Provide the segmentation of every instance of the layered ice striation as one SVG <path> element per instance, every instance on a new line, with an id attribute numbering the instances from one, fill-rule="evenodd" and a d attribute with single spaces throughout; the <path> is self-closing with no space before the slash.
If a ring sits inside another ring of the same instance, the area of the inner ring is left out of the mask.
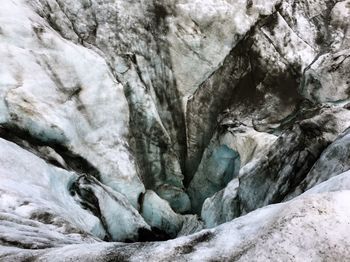
<path id="1" fill-rule="evenodd" d="M 0 186 L 1 194 L 1 215 L 6 218 L 1 220 L 3 231 L 8 223 L 11 223 L 12 230 L 17 233 L 2 235 L 2 242 L 17 242 L 18 247 L 24 246 L 28 239 L 33 238 L 28 242 L 36 243 L 36 238 L 44 239 L 56 234 L 63 240 L 67 237 L 75 239 L 75 243 L 81 243 L 83 240 L 81 233 L 86 232 L 87 238 L 94 242 L 98 239 L 104 239 L 107 233 L 100 220 L 90 212 L 82 208 L 71 196 L 69 190 L 70 187 L 78 177 L 77 174 L 55 167 L 49 165 L 43 160 L 13 143 L 0 139 L 0 156 L 1 170 L 0 174 L 1 180 Z M 25 226 L 24 228 L 28 233 L 22 236 L 18 235 L 18 240 L 16 234 L 22 231 L 21 227 L 22 221 Z M 42 228 L 46 229 L 42 233 L 34 234 L 29 233 Z M 50 241 L 46 241 L 48 246 L 56 245 L 54 240 Z"/>

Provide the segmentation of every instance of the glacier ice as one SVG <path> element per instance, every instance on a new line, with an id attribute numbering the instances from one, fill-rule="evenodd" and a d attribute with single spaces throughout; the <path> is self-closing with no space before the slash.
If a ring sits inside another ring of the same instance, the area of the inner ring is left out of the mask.
<path id="1" fill-rule="evenodd" d="M 349 200 L 348 185 L 349 153 L 347 149 L 350 120 L 349 75 L 349 0 L 275 0 L 219 0 L 136 1 L 116 0 L 3 0 L 0 10 L 0 164 L 0 261 L 111 261 L 210 261 L 303 260 L 328 261 L 348 260 Z"/>

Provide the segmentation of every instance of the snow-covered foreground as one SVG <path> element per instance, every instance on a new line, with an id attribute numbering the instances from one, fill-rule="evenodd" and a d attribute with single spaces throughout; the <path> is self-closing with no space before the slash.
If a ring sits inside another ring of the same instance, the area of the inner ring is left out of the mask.
<path id="1" fill-rule="evenodd" d="M 285 203 L 268 206 L 257 210 L 211 230 L 204 230 L 193 235 L 164 242 L 126 244 L 120 243 L 100 243 L 68 245 L 58 248 L 40 250 L 29 250 L 12 247 L 3 247 L 0 252 L 2 261 L 18 261 L 28 259 L 35 261 L 214 261 L 346 261 L 350 259 L 350 252 L 348 248 L 350 244 L 348 233 L 350 229 L 350 171 L 339 175 L 319 185 L 295 199 Z M 41 232 L 37 232 L 37 237 L 41 237 Z M 22 229 L 14 227 L 19 231 Z"/>

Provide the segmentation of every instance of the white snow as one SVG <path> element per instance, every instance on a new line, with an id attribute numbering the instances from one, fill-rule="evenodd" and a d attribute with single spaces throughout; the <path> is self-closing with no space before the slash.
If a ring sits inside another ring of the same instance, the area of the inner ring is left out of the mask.
<path id="1" fill-rule="evenodd" d="M 104 238 L 105 232 L 99 220 L 89 212 L 83 209 L 69 194 L 69 187 L 73 180 L 77 178 L 76 174 L 46 164 L 43 160 L 15 145 L 0 138 L 0 211 L 7 215 L 17 216 L 23 219 L 32 219 L 43 214 L 49 214 L 52 218 L 52 222 L 51 230 L 58 231 L 64 233 L 70 233 L 70 228 L 74 229 L 73 231 L 87 232 L 99 238 Z"/>
<path id="2" fill-rule="evenodd" d="M 257 210 L 218 227 L 214 229 L 202 231 L 196 234 L 164 242 L 139 244 L 127 246 L 111 243 L 102 243 L 86 245 L 71 245 L 57 249 L 46 250 L 45 253 L 32 252 L 47 261 L 63 261 L 68 258 L 77 261 L 92 261 L 109 257 L 125 256 L 132 261 L 184 261 L 208 261 L 217 260 L 224 261 L 232 259 L 237 261 L 347 261 L 350 257 L 350 253 L 347 247 L 350 243 L 348 236 L 350 228 L 350 189 L 344 187 L 344 191 L 332 192 L 320 191 L 324 193 L 313 192 L 313 194 L 306 193 L 298 198 L 286 203 L 268 206 Z M 12 259 L 21 255 L 25 257 L 26 251 L 12 248 L 5 248 L 0 254 L 5 254 Z M 349 173 L 345 173 L 337 178 L 350 180 Z M 337 177 L 325 182 L 331 184 L 336 183 Z M 190 249 L 192 252 L 182 252 Z"/>
<path id="3" fill-rule="evenodd" d="M 33 135 L 43 140 L 54 141 L 65 145 L 73 152 L 85 158 L 100 171 L 103 182 L 126 196 L 135 207 L 137 206 L 137 196 L 145 189 L 137 174 L 133 158 L 129 152 L 127 142 L 129 115 L 128 105 L 124 95 L 122 86 L 116 82 L 106 63 L 102 57 L 93 51 L 84 47 L 65 40 L 57 33 L 51 29 L 44 20 L 26 5 L 24 0 L 18 1 L 5 1 L 1 4 L 0 15 L 1 32 L 0 37 L 0 56 L 2 60 L 0 67 L 0 123 L 10 123 L 29 131 Z"/>

